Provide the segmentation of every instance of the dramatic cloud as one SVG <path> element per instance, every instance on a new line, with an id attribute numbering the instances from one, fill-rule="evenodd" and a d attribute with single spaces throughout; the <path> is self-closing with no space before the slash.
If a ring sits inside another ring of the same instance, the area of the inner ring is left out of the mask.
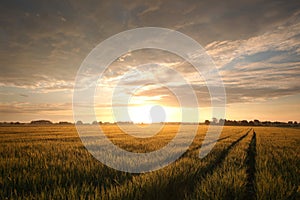
<path id="1" fill-rule="evenodd" d="M 150 26 L 174 29 L 189 35 L 203 46 L 214 60 L 226 87 L 228 103 L 233 104 L 258 101 L 264 102 L 281 97 L 299 95 L 300 55 L 300 0 L 285 1 L 259 0 L 237 1 L 238 0 L 220 1 L 215 0 L 203 1 L 191 0 L 185 1 L 173 0 L 137 1 L 61 1 L 55 0 L 50 3 L 31 1 L 3 0 L 0 6 L 0 54 L 1 58 L 0 89 L 2 120 L 15 113 L 27 112 L 29 120 L 30 113 L 37 114 L 51 112 L 51 109 L 69 113 L 69 120 L 72 112 L 65 102 L 71 103 L 75 76 L 83 60 L 94 47 L 102 41 L 115 34 L 133 28 Z M 125 54 L 115 61 L 106 72 L 100 85 L 104 90 L 109 92 L 113 86 L 119 84 L 125 94 L 136 86 L 151 81 L 150 71 L 144 71 L 144 75 L 140 76 L 132 72 L 140 66 L 147 63 L 153 63 L 173 69 L 185 77 L 195 90 L 200 102 L 205 106 L 209 106 L 209 96 L 204 78 L 198 75 L 193 67 L 181 58 L 170 53 L 158 50 L 143 50 Z M 163 87 L 159 86 L 146 88 L 136 95 L 153 103 L 158 102 L 168 105 L 177 105 L 174 99 Z M 186 85 L 182 82 L 178 82 L 172 72 L 163 70 L 151 72 L 164 83 L 172 84 L 177 88 L 180 98 L 186 96 Z M 92 76 L 97 76 L 96 72 L 91 72 Z M 125 79 L 127 73 L 132 74 Z M 107 101 L 100 104 L 106 105 Z"/>
<path id="2" fill-rule="evenodd" d="M 299 94 L 298 82 L 300 71 L 300 12 L 296 12 L 285 21 L 278 24 L 278 26 L 260 35 L 243 40 L 225 41 L 214 42 L 206 46 L 207 51 L 213 58 L 218 66 L 224 80 L 227 89 L 227 93 L 229 97 L 236 91 L 241 92 L 242 96 L 246 97 L 250 100 L 260 99 L 264 99 L 289 95 Z"/>

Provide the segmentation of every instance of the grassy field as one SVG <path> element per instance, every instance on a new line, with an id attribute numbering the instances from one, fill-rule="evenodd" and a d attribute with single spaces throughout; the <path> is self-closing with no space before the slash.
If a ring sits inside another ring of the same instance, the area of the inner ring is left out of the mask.
<path id="1" fill-rule="evenodd" d="M 224 127 L 222 134 L 212 151 L 203 159 L 198 158 L 200 148 L 208 126 L 199 126 L 197 136 L 187 152 L 175 162 L 162 169 L 152 172 L 140 174 L 132 174 L 115 170 L 105 166 L 95 159 L 83 146 L 74 126 L 57 126 L 19 126 L 0 127 L 0 153 L 1 157 L 0 166 L 0 199 L 300 199 L 300 129 L 264 127 Z M 106 125 L 102 127 L 113 143 L 129 151 L 136 152 L 148 152 L 159 149 L 168 143 L 174 136 L 178 129 L 178 125 L 167 125 L 156 135 L 150 138 L 137 139 L 123 133 L 114 125 Z M 187 133 L 192 125 L 184 125 Z"/>

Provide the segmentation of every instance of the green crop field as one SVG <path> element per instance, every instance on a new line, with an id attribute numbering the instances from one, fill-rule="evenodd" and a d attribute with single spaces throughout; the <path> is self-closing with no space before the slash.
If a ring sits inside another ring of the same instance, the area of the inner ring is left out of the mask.
<path id="1" fill-rule="evenodd" d="M 0 199 L 300 199 L 300 129 L 292 128 L 225 126 L 222 133 L 212 151 L 204 159 L 198 159 L 199 151 L 208 126 L 199 126 L 197 134 L 189 150 L 175 162 L 159 170 L 147 173 L 135 174 L 118 171 L 104 165 L 95 159 L 82 144 L 74 126 L 67 126 L 54 125 L 50 126 L 14 126 L 0 127 L 0 153 L 1 157 L 0 166 Z M 148 138 L 136 138 L 122 133 L 116 125 L 103 125 L 103 130 L 113 143 L 129 151 L 136 152 L 148 152 L 159 149 L 168 143 L 176 134 L 179 125 L 167 125 L 155 136 Z M 183 125 L 187 133 L 192 125 Z"/>

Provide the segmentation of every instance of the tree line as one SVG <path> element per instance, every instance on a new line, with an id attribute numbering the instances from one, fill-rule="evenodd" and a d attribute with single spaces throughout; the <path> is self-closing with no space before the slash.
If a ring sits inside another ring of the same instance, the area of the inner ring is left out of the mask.
<path id="1" fill-rule="evenodd" d="M 271 122 L 273 121 L 260 121 L 256 119 L 251 121 L 245 120 L 231 120 L 212 118 L 212 120 L 206 120 L 202 123 L 198 123 L 201 125 L 215 125 L 236 126 L 268 126 L 289 127 L 300 127 L 300 123 L 296 121 L 281 122 L 277 121 Z M 74 124 L 74 123 L 66 121 L 61 121 L 57 123 L 54 123 L 49 120 L 34 120 L 29 123 L 13 122 L 0 122 L 0 125 L 4 126 L 7 125 L 74 125 Z M 77 121 L 75 124 L 77 125 L 90 125 L 90 124 L 94 125 L 101 124 L 99 125 L 112 124 L 134 124 L 134 123 L 130 121 L 118 122 L 110 123 L 112 122 L 93 121 L 92 123 L 84 123 L 81 121 Z M 193 123 L 171 122 L 166 122 L 166 124 L 195 124 L 197 123 Z"/>
<path id="2" fill-rule="evenodd" d="M 241 121 L 233 120 L 219 119 L 219 120 L 216 118 L 212 118 L 212 120 L 205 120 L 204 124 L 209 125 L 216 125 L 235 126 L 271 126 L 290 127 L 299 127 L 300 125 L 297 121 L 291 121 L 285 122 L 273 121 L 275 122 L 269 121 L 260 121 L 257 119 L 249 121 L 247 120 L 239 120 Z"/>

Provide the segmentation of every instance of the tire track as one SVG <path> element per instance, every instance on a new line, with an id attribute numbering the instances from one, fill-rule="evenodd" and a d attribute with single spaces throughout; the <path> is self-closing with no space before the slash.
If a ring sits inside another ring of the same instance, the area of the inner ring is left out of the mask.
<path id="1" fill-rule="evenodd" d="M 233 148 L 240 142 L 245 138 L 247 137 L 249 133 L 254 129 L 251 129 L 253 128 L 248 129 L 246 133 L 239 138 L 233 142 L 225 149 L 220 152 L 216 158 L 216 159 L 213 160 L 207 165 L 203 168 L 201 168 L 197 170 L 194 173 L 190 174 L 189 178 L 193 180 L 191 180 L 187 181 L 195 184 L 190 185 L 186 185 L 184 189 L 182 190 L 185 192 L 179 192 L 181 193 L 176 196 L 181 197 L 178 199 L 182 199 L 190 193 L 194 193 L 195 190 L 197 185 L 197 184 L 194 183 L 201 183 L 202 180 L 209 175 L 213 174 L 213 173 L 217 168 L 221 166 L 225 159 Z"/>
<path id="2" fill-rule="evenodd" d="M 242 132 L 237 132 L 239 133 L 236 133 L 223 137 L 211 142 L 205 144 L 201 144 L 200 146 L 189 149 L 185 152 L 183 154 L 180 158 L 186 157 L 187 156 L 192 152 L 200 149 L 201 147 L 206 146 L 215 142 L 219 142 L 223 140 L 227 139 L 235 135 L 237 135 L 241 133 Z M 251 131 L 250 129 L 246 132 L 250 132 Z"/>
<path id="3" fill-rule="evenodd" d="M 255 180 L 256 166 L 255 168 L 256 162 L 256 134 L 254 130 L 253 131 L 253 135 L 247 151 L 246 163 L 247 167 L 247 172 L 246 170 L 247 176 L 247 182 L 246 186 L 247 190 L 245 198 L 249 200 L 251 200 L 256 199 Z"/>
<path id="4" fill-rule="evenodd" d="M 251 132 L 252 128 L 250 129 L 243 135 L 235 141 L 231 143 L 231 145 L 229 146 L 220 153 L 216 159 L 209 164 L 206 168 L 208 169 L 207 172 L 211 174 L 215 169 L 216 168 L 224 161 L 226 157 L 229 153 L 231 149 L 235 146 L 242 140 L 246 137 L 247 137 L 250 132 Z"/>

